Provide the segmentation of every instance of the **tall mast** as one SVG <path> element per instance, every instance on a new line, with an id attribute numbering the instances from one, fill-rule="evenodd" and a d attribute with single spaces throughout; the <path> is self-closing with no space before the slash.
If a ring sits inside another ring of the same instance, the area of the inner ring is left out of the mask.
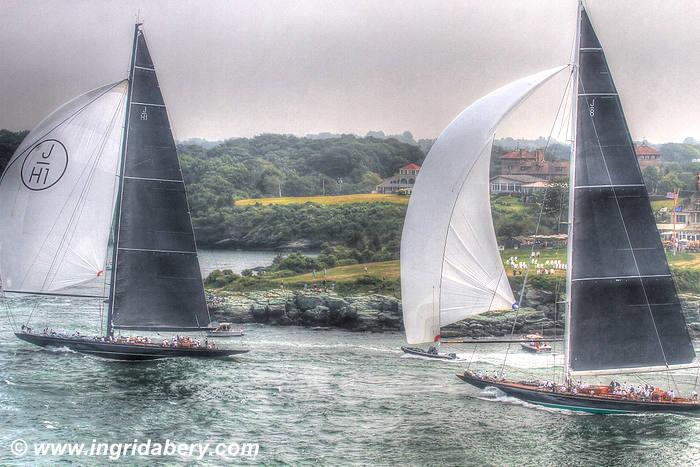
<path id="1" fill-rule="evenodd" d="M 565 377 L 568 381 L 570 369 L 570 357 L 569 353 L 570 343 L 571 290 L 573 247 L 574 204 L 575 186 L 576 147 L 578 93 L 579 60 L 580 56 L 579 50 L 580 44 L 582 1 L 579 1 L 577 6 L 576 27 L 576 32 L 574 43 L 572 62 L 571 97 L 572 101 L 571 112 L 571 126 L 572 132 L 570 162 L 569 185 L 568 216 L 567 256 L 566 289 L 567 298 L 566 302 L 565 321 L 564 355 L 565 359 Z"/>
<path id="2" fill-rule="evenodd" d="M 125 118 L 121 148 L 119 181 L 114 214 L 113 231 L 113 243 L 112 270 L 110 280 L 110 288 L 107 318 L 106 335 L 108 337 L 113 335 L 112 316 L 114 301 L 114 294 L 116 282 L 118 246 L 118 241 L 120 226 L 122 195 L 124 183 L 124 176 L 126 152 L 128 140 L 128 134 L 130 115 L 131 102 L 133 91 L 133 86 L 134 70 L 139 29 L 143 23 L 136 22 L 134 29 L 134 35 L 128 80 L 129 84 L 127 95 Z"/>

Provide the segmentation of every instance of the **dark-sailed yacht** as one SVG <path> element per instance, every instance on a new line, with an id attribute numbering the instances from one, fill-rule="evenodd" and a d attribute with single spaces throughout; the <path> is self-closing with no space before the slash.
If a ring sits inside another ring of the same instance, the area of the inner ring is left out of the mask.
<path id="1" fill-rule="evenodd" d="M 541 406 L 594 413 L 681 412 L 700 410 L 696 392 L 684 396 L 646 384 L 635 387 L 623 384 L 597 385 L 583 383 L 580 377 L 670 371 L 697 367 L 696 357 L 658 231 L 618 94 L 602 48 L 583 5 L 579 5 L 576 55 L 571 84 L 575 135 L 571 161 L 565 359 L 563 382 L 506 380 L 502 374 L 488 375 L 468 369 L 456 376 L 477 388 L 495 387 L 509 395 Z M 493 225 L 489 223 L 488 172 L 493 137 L 499 122 L 543 83 L 559 72 L 561 67 L 517 80 L 479 99 L 455 119 L 434 144 L 425 161 L 413 191 L 404 226 L 401 255 L 404 322 L 409 345 L 430 342 L 439 336 L 441 326 L 487 311 L 505 309 L 513 296 L 497 248 Z"/>
<path id="2" fill-rule="evenodd" d="M 4 293 L 58 296 L 97 300 L 107 303 L 105 336 L 87 337 L 76 333 L 69 335 L 46 328 L 38 332 L 27 325 L 14 334 L 20 339 L 41 346 L 66 347 L 75 351 L 111 359 L 144 360 L 168 357 L 220 357 L 247 352 L 247 350 L 219 349 L 209 342 L 187 337 L 170 339 L 126 338 L 115 334 L 115 330 L 156 332 L 203 332 L 211 329 L 185 187 L 165 104 L 141 24 L 136 24 L 129 78 L 91 91 L 63 105 L 32 130 L 16 151 L 0 181 L 0 273 Z M 113 239 L 111 277 L 107 293 L 107 269 L 110 233 Z"/>

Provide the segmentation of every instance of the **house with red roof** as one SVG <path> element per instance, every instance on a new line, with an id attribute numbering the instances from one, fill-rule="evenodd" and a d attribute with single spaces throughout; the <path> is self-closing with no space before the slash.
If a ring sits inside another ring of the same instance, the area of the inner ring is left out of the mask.
<path id="1" fill-rule="evenodd" d="M 638 162 L 642 171 L 647 167 L 651 166 L 660 169 L 662 160 L 660 152 L 656 148 L 650 147 L 646 141 L 645 141 L 640 144 L 635 144 L 635 151 Z"/>
<path id="2" fill-rule="evenodd" d="M 411 193 L 421 166 L 414 163 L 410 163 L 399 168 L 398 172 L 394 175 L 386 179 L 380 184 L 376 186 L 375 192 L 383 194 L 409 194 Z"/>
<path id="3" fill-rule="evenodd" d="M 544 150 L 538 149 L 534 151 L 530 151 L 522 149 L 519 149 L 505 153 L 500 157 L 501 165 L 501 175 L 526 175 L 548 180 L 556 178 L 561 178 L 568 177 L 569 173 L 569 161 L 565 160 L 553 161 L 546 161 L 544 155 Z"/>

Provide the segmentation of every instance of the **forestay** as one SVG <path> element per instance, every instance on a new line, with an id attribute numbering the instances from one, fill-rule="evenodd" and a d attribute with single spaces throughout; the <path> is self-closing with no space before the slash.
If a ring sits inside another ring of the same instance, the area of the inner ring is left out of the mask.
<path id="1" fill-rule="evenodd" d="M 407 341 L 411 344 L 430 342 L 439 337 L 440 327 L 489 310 L 509 309 L 515 301 L 500 258 L 491 216 L 489 189 L 489 170 L 492 142 L 498 124 L 539 86 L 566 67 L 562 66 L 535 74 L 511 83 L 481 98 L 461 113 L 443 132 L 433 145 L 421 169 L 412 193 L 403 229 L 401 247 L 401 277 L 403 310 Z"/>
<path id="2" fill-rule="evenodd" d="M 96 89 L 76 98 L 50 114 L 27 135 L 11 159 L 0 181 L 0 274 L 3 290 L 31 293 L 69 293 L 74 286 L 103 283 L 108 240 L 111 224 L 127 88 L 127 80 Z"/>

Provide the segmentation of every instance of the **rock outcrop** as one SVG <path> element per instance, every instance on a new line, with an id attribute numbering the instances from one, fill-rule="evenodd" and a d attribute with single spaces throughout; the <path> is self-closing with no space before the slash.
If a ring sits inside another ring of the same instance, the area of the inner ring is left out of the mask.
<path id="1" fill-rule="evenodd" d="M 273 325 L 340 328 L 352 331 L 365 331 L 378 332 L 403 330 L 401 301 L 393 297 L 375 294 L 352 296 L 340 296 L 334 293 L 313 293 L 278 289 L 269 291 L 242 293 L 224 293 L 209 301 L 213 319 L 237 323 L 260 323 Z M 563 335 L 564 313 L 556 310 L 554 294 L 529 288 L 525 294 L 524 307 L 517 311 L 491 312 L 476 316 L 442 328 L 442 337 L 494 337 L 515 334 L 541 333 L 545 335 Z M 692 336 L 700 338 L 700 297 L 685 295 L 682 299 L 687 324 Z"/>

